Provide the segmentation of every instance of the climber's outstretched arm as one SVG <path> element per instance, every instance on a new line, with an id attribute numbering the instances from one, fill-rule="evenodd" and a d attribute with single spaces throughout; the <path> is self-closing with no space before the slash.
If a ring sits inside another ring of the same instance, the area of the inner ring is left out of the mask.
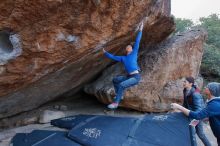
<path id="1" fill-rule="evenodd" d="M 106 57 L 108 57 L 110 59 L 120 62 L 122 61 L 122 56 L 114 56 L 113 54 L 109 53 L 103 48 L 103 51 Z"/>
<path id="2" fill-rule="evenodd" d="M 137 36 L 136 37 L 135 43 L 133 47 L 133 51 L 136 53 L 138 53 L 140 41 L 141 41 L 142 34 L 143 26 L 144 26 L 143 22 L 142 22 L 139 27 Z"/>

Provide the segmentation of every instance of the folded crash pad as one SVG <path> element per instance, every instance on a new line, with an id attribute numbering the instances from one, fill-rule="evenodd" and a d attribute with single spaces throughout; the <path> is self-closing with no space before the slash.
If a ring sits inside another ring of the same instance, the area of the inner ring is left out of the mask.
<path id="1" fill-rule="evenodd" d="M 75 116 L 71 116 L 58 119 L 52 120 L 51 121 L 51 125 L 53 125 L 57 127 L 63 128 L 70 129 L 82 122 L 84 121 L 88 121 L 96 117 L 95 115 L 77 115 Z"/>

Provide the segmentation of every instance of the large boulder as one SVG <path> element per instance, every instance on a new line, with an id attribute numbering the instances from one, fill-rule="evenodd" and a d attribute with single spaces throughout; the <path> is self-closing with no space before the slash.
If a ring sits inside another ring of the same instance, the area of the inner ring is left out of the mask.
<path id="1" fill-rule="evenodd" d="M 157 45 L 144 50 L 139 58 L 139 63 L 142 71 L 141 74 L 142 78 L 140 83 L 134 87 L 130 88 L 125 92 L 123 101 L 121 102 L 120 106 L 135 109 L 140 111 L 151 112 L 164 112 L 170 110 L 170 103 L 175 102 L 180 102 L 183 100 L 182 95 L 183 85 L 182 87 L 184 77 L 189 76 L 198 77 L 199 71 L 200 66 L 203 53 L 203 44 L 205 41 L 207 34 L 205 30 L 197 28 L 186 32 L 172 37 Z M 106 104 L 112 102 L 112 99 L 115 95 L 113 86 L 112 81 L 113 77 L 117 75 L 123 74 L 123 67 L 119 62 L 106 70 L 98 80 L 93 83 L 89 85 L 85 86 L 84 90 L 88 93 L 96 96 L 98 100 Z M 202 82 L 201 78 L 198 78 L 198 84 L 201 88 Z"/>
<path id="2" fill-rule="evenodd" d="M 20 112 L 30 110 L 56 98 L 70 90 L 74 93 L 80 89 L 86 83 L 92 79 L 104 69 L 110 62 L 102 54 L 101 48 L 104 47 L 115 52 L 117 52 L 129 42 L 134 39 L 135 30 L 142 20 L 145 20 L 144 39 L 149 44 L 158 43 L 165 39 L 175 28 L 174 22 L 170 14 L 170 0 L 149 0 L 145 1 L 141 0 L 102 0 L 31 0 L 25 1 L 21 0 L 17 1 L 11 0 L 1 0 L 0 5 L 0 118 L 10 116 Z"/>

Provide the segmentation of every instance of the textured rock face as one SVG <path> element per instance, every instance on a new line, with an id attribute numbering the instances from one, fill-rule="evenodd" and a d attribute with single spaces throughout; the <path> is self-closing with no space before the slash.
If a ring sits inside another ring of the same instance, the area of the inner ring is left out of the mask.
<path id="1" fill-rule="evenodd" d="M 103 55 L 100 49 L 104 47 L 115 52 L 124 47 L 129 41 L 133 39 L 134 31 L 142 20 L 145 19 L 145 27 L 144 40 L 149 44 L 157 43 L 163 40 L 174 30 L 174 24 L 173 20 L 170 16 L 170 0 L 150 0 L 146 1 L 140 0 L 107 0 L 103 1 L 97 0 L 64 0 L 30 0 L 26 1 L 20 0 L 1 0 L 0 5 L 0 59 L 5 55 L 4 60 L 0 60 L 0 118 L 8 116 L 24 111 L 32 109 L 42 104 L 55 98 L 71 89 L 77 91 L 85 83 L 96 75 L 110 63 Z M 15 42 L 5 43 L 4 39 L 9 37 L 16 36 Z M 2 46 L 11 46 L 7 49 L 2 49 Z"/>
<path id="2" fill-rule="evenodd" d="M 144 50 L 143 54 L 139 57 L 139 62 L 142 72 L 141 71 L 142 78 L 141 82 L 137 85 L 127 90 L 124 95 L 124 99 L 121 104 L 121 106 L 138 110 L 142 111 L 153 112 L 159 112 L 168 111 L 170 108 L 170 102 L 181 102 L 183 98 L 182 97 L 182 87 L 183 77 L 190 76 L 197 77 L 198 75 L 203 52 L 203 44 L 207 35 L 206 31 L 202 29 L 195 29 L 171 38 L 154 47 Z M 111 81 L 114 76 L 117 75 L 123 74 L 123 66 L 118 63 L 108 68 L 98 80 L 92 84 L 86 86 L 85 90 L 87 93 L 95 95 L 101 102 L 106 103 L 111 102 L 114 95 L 114 89 Z M 202 80 L 198 79 L 200 87 L 202 83 Z"/>

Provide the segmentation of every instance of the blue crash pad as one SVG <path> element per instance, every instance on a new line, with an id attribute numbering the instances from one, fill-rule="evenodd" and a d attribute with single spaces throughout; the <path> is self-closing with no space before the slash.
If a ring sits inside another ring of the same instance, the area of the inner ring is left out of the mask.
<path id="1" fill-rule="evenodd" d="M 134 133 L 130 135 L 134 140 L 137 144 L 132 144 L 132 146 L 136 146 L 143 145 L 138 143 L 142 142 L 140 143 L 145 143 L 145 145 L 164 146 L 191 146 L 191 140 L 189 126 L 189 122 L 188 118 L 181 113 L 173 113 L 175 114 L 157 115 L 151 115 L 145 116 L 138 127 Z"/>
<path id="2" fill-rule="evenodd" d="M 87 122 L 81 123 L 73 128 L 69 133 L 68 136 L 72 139 L 84 145 L 89 146 L 119 146 L 126 141 L 128 135 L 130 130 L 133 126 L 137 120 L 137 118 L 121 117 L 101 116 L 96 116 L 96 118 Z"/>
<path id="3" fill-rule="evenodd" d="M 72 129 L 68 132 L 54 131 L 50 131 L 36 130 L 31 133 L 26 134 L 22 133 L 18 134 L 12 139 L 11 143 L 15 146 L 82 146 L 80 145 L 87 146 L 193 146 L 191 134 L 189 128 L 189 122 L 188 118 L 181 113 L 172 113 L 168 114 L 157 114 L 147 115 L 140 117 L 117 117 L 98 115 L 80 115 L 63 118 L 51 121 L 52 124 L 63 128 Z"/>
<path id="4" fill-rule="evenodd" d="M 27 133 L 19 133 L 15 135 L 11 141 L 11 144 L 14 146 L 81 146 L 80 144 L 75 142 L 76 141 L 70 140 L 70 139 L 66 137 L 67 132 L 57 131 L 53 131 L 39 130 L 35 130 L 35 131 L 25 134 Z"/>
<path id="5" fill-rule="evenodd" d="M 79 124 L 69 131 L 68 137 L 86 146 L 178 146 L 192 146 L 191 141 L 189 126 L 189 122 L 188 118 L 181 113 L 171 113 L 173 114 L 153 115 L 147 115 L 144 117 L 139 118 L 111 117 L 107 116 L 97 117 L 90 121 Z"/>

